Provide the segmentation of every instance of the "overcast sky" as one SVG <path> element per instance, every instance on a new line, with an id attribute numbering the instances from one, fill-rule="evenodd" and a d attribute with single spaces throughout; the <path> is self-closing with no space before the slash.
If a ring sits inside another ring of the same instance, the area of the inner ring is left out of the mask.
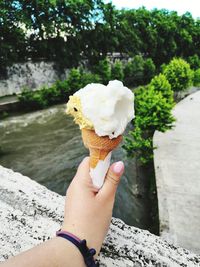
<path id="1" fill-rule="evenodd" d="M 174 10 L 178 12 L 181 15 L 187 11 L 188 11 L 192 14 L 194 18 L 200 17 L 200 1 L 198 0 L 111 0 L 113 1 L 108 0 L 104 0 L 107 4 L 107 2 L 111 2 L 118 8 L 137 8 L 143 6 L 144 6 L 148 9 L 158 8 L 159 9 L 164 8 L 170 10 Z"/>

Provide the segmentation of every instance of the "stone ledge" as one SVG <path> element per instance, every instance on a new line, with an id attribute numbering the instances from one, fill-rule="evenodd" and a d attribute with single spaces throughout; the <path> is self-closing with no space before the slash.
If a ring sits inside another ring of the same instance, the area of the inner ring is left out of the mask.
<path id="1" fill-rule="evenodd" d="M 0 262 L 6 259 L 38 244 L 54 236 L 56 231 L 60 226 L 63 219 L 64 203 L 64 197 L 52 192 L 28 178 L 11 170 L 0 166 L 0 258 Z M 101 267 L 121 267 L 164 266 L 187 266 L 191 267 L 200 265 L 200 257 L 182 248 L 176 247 L 170 244 L 158 237 L 149 233 L 149 232 L 125 225 L 121 220 L 113 218 L 109 232 L 103 246 L 99 259 Z"/>

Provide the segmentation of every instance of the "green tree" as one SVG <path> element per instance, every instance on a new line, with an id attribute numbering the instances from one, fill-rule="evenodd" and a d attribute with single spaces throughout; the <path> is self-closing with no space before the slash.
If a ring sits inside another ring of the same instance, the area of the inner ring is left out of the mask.
<path id="1" fill-rule="evenodd" d="M 121 61 L 117 60 L 112 66 L 111 71 L 111 78 L 112 80 L 116 79 L 122 81 L 123 81 L 124 77 L 123 66 Z"/>
<path id="2" fill-rule="evenodd" d="M 145 84 L 149 83 L 151 79 L 155 76 L 156 71 L 156 67 L 152 59 L 151 58 L 147 58 L 144 62 L 144 84 Z"/>
<path id="3" fill-rule="evenodd" d="M 7 1 L 0 1 L 0 77 L 6 75 L 6 66 L 11 65 L 12 63 L 21 61 L 25 59 L 26 57 L 26 37 L 23 31 L 20 26 L 20 22 L 21 14 L 17 7 L 17 6 L 14 2 L 14 1 L 9 0 Z"/>
<path id="4" fill-rule="evenodd" d="M 111 77 L 111 65 L 108 59 L 106 58 L 104 59 L 99 61 L 99 63 L 95 66 L 94 71 L 97 75 L 99 75 L 100 78 L 103 84 L 107 84 L 109 81 Z"/>
<path id="5" fill-rule="evenodd" d="M 177 49 L 176 56 L 181 57 L 187 57 L 195 53 L 195 51 L 193 43 L 194 30 L 195 26 L 195 22 L 192 16 L 189 12 L 186 12 L 186 13 L 181 16 L 180 15 L 177 19 L 176 26 L 177 27 L 176 32 L 176 39 Z"/>
<path id="6" fill-rule="evenodd" d="M 128 86 L 132 86 L 135 87 L 135 86 L 147 84 L 155 74 L 156 70 L 156 67 L 151 58 L 144 59 L 141 55 L 136 55 L 136 56 L 126 63 L 124 69 L 124 78 L 125 82 Z"/>
<path id="7" fill-rule="evenodd" d="M 127 63 L 124 68 L 125 84 L 128 86 L 133 86 L 133 87 L 144 84 L 144 60 L 141 55 L 137 55 L 130 60 L 132 61 L 127 62 Z"/>
<path id="8" fill-rule="evenodd" d="M 187 89 L 192 83 L 193 76 L 193 72 L 191 71 L 190 66 L 187 62 L 180 58 L 173 58 L 175 59 L 171 60 L 169 64 L 165 67 L 164 72 L 163 72 L 170 84 L 173 91 L 182 91 Z"/>
<path id="9" fill-rule="evenodd" d="M 62 69 L 65 67 L 77 67 L 82 60 L 88 60 L 91 67 L 106 57 L 108 53 L 119 52 L 122 57 L 133 58 L 137 55 L 142 55 L 142 58 L 150 60 L 145 61 L 146 67 L 146 80 L 142 79 L 140 69 L 136 75 L 134 86 L 140 85 L 139 81 L 145 84 L 152 78 L 153 66 L 150 61 L 151 58 L 158 69 L 161 64 L 169 62 L 174 57 L 179 57 L 188 58 L 192 67 L 198 68 L 197 57 L 189 58 L 195 55 L 200 56 L 200 19 L 194 19 L 188 12 L 180 17 L 176 12 L 163 9 L 159 10 L 155 9 L 151 11 L 144 8 L 125 10 L 117 10 L 112 3 L 105 4 L 102 0 L 32 0 L 28 1 L 24 0 L 9 0 L 5 1 L 0 1 L 0 62 L 1 69 L 12 63 L 25 60 L 29 58 L 36 60 L 40 59 L 51 60 L 57 63 L 57 67 Z M 133 68 L 130 63 L 127 67 L 127 70 Z"/>
<path id="10" fill-rule="evenodd" d="M 135 10 L 127 10 L 121 9 L 117 14 L 117 22 L 115 26 L 115 28 L 117 43 L 116 41 L 117 46 L 115 49 L 116 51 L 121 53 L 123 56 L 123 54 L 127 54 L 131 57 L 140 53 L 141 52 L 141 48 L 143 45 L 140 33 L 139 32 L 135 26 L 137 23 L 137 16 L 136 18 L 137 11 Z"/>

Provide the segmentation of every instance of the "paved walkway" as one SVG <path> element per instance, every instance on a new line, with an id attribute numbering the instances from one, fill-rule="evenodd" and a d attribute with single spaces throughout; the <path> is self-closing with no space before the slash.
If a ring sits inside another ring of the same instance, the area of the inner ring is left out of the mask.
<path id="1" fill-rule="evenodd" d="M 157 148 L 154 153 L 159 207 L 160 227 L 161 235 L 167 239 L 172 241 L 176 244 L 194 251 L 200 253 L 200 244 L 199 240 L 200 236 L 200 91 L 199 91 L 187 97 L 177 104 L 173 112 L 177 120 L 174 129 L 164 133 L 156 132 L 154 138 L 154 144 Z"/>

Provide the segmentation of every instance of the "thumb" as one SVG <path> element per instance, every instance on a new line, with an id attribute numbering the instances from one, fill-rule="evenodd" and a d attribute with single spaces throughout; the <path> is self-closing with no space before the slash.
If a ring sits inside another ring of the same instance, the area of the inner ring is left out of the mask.
<path id="1" fill-rule="evenodd" d="M 80 179 L 88 179 L 90 178 L 89 173 L 89 168 L 90 170 L 89 163 L 90 158 L 89 157 L 85 157 L 79 165 L 79 166 L 76 173 L 75 178 Z"/>
<path id="2" fill-rule="evenodd" d="M 77 172 L 73 180 L 75 184 L 77 184 L 83 188 L 81 189 L 86 189 L 91 192 L 93 193 L 97 193 L 98 191 L 98 189 L 97 189 L 93 186 L 91 177 L 89 173 L 90 171 L 90 166 L 89 161 L 90 163 L 90 159 L 89 157 L 85 157 L 80 164 L 77 170 Z"/>
<path id="3" fill-rule="evenodd" d="M 120 181 L 120 179 L 124 171 L 124 163 L 121 161 L 119 161 L 111 165 L 107 173 L 105 180 L 105 182 L 102 188 L 100 189 L 99 194 L 105 197 L 111 197 L 115 195 L 118 185 Z"/>

